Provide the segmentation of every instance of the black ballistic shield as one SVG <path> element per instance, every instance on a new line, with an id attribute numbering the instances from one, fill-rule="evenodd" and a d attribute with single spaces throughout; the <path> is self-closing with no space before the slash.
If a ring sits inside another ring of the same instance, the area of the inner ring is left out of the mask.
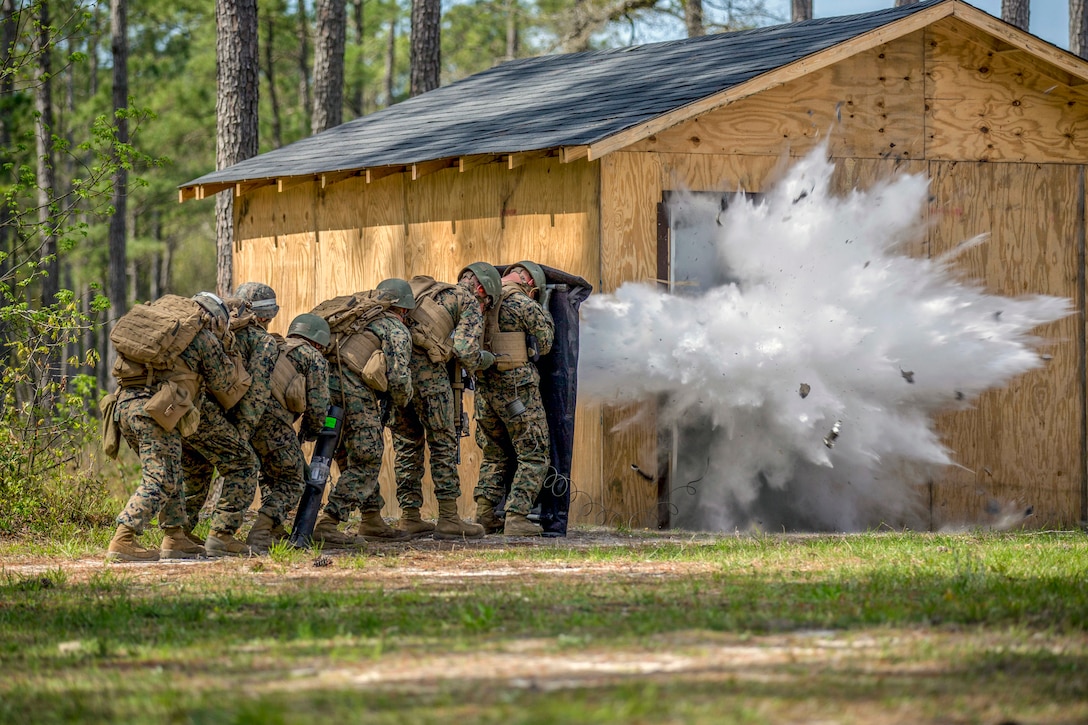
<path id="1" fill-rule="evenodd" d="M 330 474 L 330 470 L 342 429 L 343 410 L 339 406 L 331 405 L 328 410 L 324 427 L 318 435 L 308 468 L 306 483 L 298 506 L 290 541 L 292 545 L 298 548 L 309 548 L 312 543 L 312 535 L 323 500 L 324 491 Z"/>

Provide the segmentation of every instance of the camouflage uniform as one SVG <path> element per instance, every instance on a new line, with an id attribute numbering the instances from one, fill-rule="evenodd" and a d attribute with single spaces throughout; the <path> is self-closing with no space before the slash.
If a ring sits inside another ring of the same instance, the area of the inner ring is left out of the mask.
<path id="1" fill-rule="evenodd" d="M 430 451 L 430 468 L 436 500 L 457 500 L 461 493 L 459 477 L 456 465 L 458 442 L 452 389 L 447 364 L 432 362 L 423 348 L 412 346 L 411 369 L 415 394 L 407 406 L 395 408 L 390 426 L 395 454 L 394 468 L 399 506 L 403 509 L 419 509 L 423 504 L 422 481 L 424 470 L 424 442 Z M 436 293 L 434 300 L 449 313 L 455 324 L 451 339 L 454 357 L 471 372 L 479 365 L 480 341 L 483 331 L 483 314 L 478 300 L 469 290 L 459 285 Z"/>
<path id="2" fill-rule="evenodd" d="M 278 354 L 275 340 L 255 322 L 234 332 L 234 350 L 245 359 L 246 368 L 252 379 L 251 386 L 238 403 L 226 413 L 214 398 L 206 395 L 201 406 L 201 423 L 197 432 L 183 441 L 183 470 L 186 516 L 191 526 L 195 525 L 200 511 L 210 491 L 214 469 L 222 476 L 222 487 L 210 523 L 210 530 L 234 534 L 242 524 L 244 514 L 254 500 L 259 468 L 259 461 L 249 441 L 271 398 L 270 380 Z"/>
<path id="3" fill-rule="evenodd" d="M 329 358 L 329 391 L 331 404 L 343 406 L 344 414 L 341 440 L 335 458 L 340 474 L 323 511 L 340 521 L 347 521 L 355 507 L 363 511 L 379 511 L 385 505 L 377 484 L 384 450 L 383 427 L 383 412 L 389 404 L 404 406 L 412 397 L 413 389 L 409 367 L 412 347 L 409 332 L 400 320 L 390 315 L 381 317 L 369 323 L 365 328 L 379 337 L 387 364 L 388 393 L 379 393 L 365 384 L 359 376 L 338 363 L 334 352 Z"/>
<path id="4" fill-rule="evenodd" d="M 304 484 L 306 462 L 294 424 L 300 416 L 288 410 L 273 396 L 260 421 L 251 442 L 260 460 L 261 512 L 277 524 L 284 522 L 288 514 L 299 502 Z M 299 373 L 305 377 L 306 393 L 306 407 L 301 415 L 301 431 L 303 440 L 313 440 L 322 429 L 329 406 L 328 364 L 320 352 L 304 341 L 301 345 L 289 347 L 286 353 L 287 358 Z"/>
<path id="5" fill-rule="evenodd" d="M 511 513 L 528 514 L 546 478 L 550 459 L 550 441 L 546 418 L 539 390 L 539 374 L 534 364 L 528 363 L 511 370 L 499 371 L 495 366 L 478 373 L 475 400 L 476 439 L 483 453 L 478 483 L 473 497 L 482 497 L 495 504 L 503 497 L 505 481 L 513 477 L 505 509 Z M 504 297 L 498 312 L 498 325 L 501 332 L 522 331 L 537 338 L 540 355 L 548 354 L 554 339 L 554 324 L 548 311 L 527 296 L 520 285 L 514 285 L 518 290 L 508 295 L 509 286 L 504 286 Z M 525 411 L 516 417 L 507 411 L 507 404 L 518 397 L 525 406 Z"/>
<path id="6" fill-rule="evenodd" d="M 117 519 L 117 523 L 129 526 L 137 532 L 142 532 L 158 512 L 160 523 L 185 516 L 182 501 L 182 436 L 178 430 L 167 432 L 145 412 L 145 407 L 155 390 L 143 387 L 126 387 L 118 392 L 117 412 L 120 429 L 129 445 L 139 456 L 142 468 L 141 483 Z M 216 335 L 207 329 L 202 329 L 190 344 L 178 357 L 192 370 L 202 377 L 207 388 L 223 392 L 233 383 L 233 364 Z"/>

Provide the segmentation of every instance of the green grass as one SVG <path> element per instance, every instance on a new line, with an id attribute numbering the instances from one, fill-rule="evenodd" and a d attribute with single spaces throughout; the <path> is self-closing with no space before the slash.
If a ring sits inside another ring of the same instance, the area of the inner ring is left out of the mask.
<path id="1" fill-rule="evenodd" d="M 26 573 L 13 563 L 0 570 L 0 720 L 69 721 L 306 722 L 329 717 L 370 722 L 601 723 L 834 721 L 839 722 L 1088 722 L 1088 537 L 1078 532 L 973 535 L 869 534 L 846 536 L 731 536 L 665 540 L 633 536 L 621 546 L 539 546 L 425 551 L 391 548 L 372 554 L 330 552 L 331 566 L 314 568 L 315 553 L 275 547 L 266 558 L 190 565 L 168 575 L 156 567 L 120 566 L 70 570 L 62 561 Z M 63 542 L 9 544 L 7 557 L 37 555 L 66 559 Z"/>

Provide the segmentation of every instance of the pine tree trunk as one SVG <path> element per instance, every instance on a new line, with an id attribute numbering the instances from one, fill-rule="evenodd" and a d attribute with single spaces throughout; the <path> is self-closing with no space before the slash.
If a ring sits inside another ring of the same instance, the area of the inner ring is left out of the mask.
<path id="1" fill-rule="evenodd" d="M 298 30 L 299 52 L 298 60 L 299 64 L 299 105 L 302 112 L 303 123 L 308 124 L 312 116 L 311 95 L 309 59 L 309 28 L 305 0 L 298 0 Z"/>
<path id="2" fill-rule="evenodd" d="M 509 61 L 517 58 L 519 50 L 518 17 L 518 5 L 517 0 L 506 0 L 506 46 L 505 59 Z"/>
<path id="3" fill-rule="evenodd" d="M 258 148 L 258 17 L 256 0 L 216 0 L 217 33 L 217 144 L 216 157 L 217 169 L 223 169 L 257 154 Z M 218 194 L 216 202 L 217 270 L 217 292 L 226 296 L 233 286 L 233 192 L 229 190 Z"/>
<path id="4" fill-rule="evenodd" d="M 390 19 L 388 33 L 385 63 L 385 80 L 384 84 L 385 96 L 385 107 L 393 105 L 395 62 L 396 57 L 395 53 L 396 47 L 396 17 Z"/>
<path id="5" fill-rule="evenodd" d="M 266 15 L 267 36 L 264 42 L 265 52 L 265 74 L 268 84 L 272 114 L 272 124 L 273 142 L 277 148 L 283 146 L 282 121 L 276 85 L 274 54 L 275 20 L 276 16 L 274 12 L 269 11 Z"/>
<path id="6" fill-rule="evenodd" d="M 1083 58 L 1088 58 L 1088 15 L 1085 0 L 1069 0 L 1069 47 L 1071 52 Z"/>
<path id="7" fill-rule="evenodd" d="M 113 175 L 113 188 L 112 203 L 114 211 L 110 219 L 108 238 L 108 294 L 114 319 L 121 317 L 128 309 L 125 286 L 126 254 L 127 170 L 116 156 L 117 167 Z M 115 112 L 128 107 L 127 0 L 111 0 L 110 11 L 111 47 L 113 62 L 113 82 L 112 99 Z M 115 114 L 118 144 L 127 144 L 129 140 L 127 117 Z M 107 363 L 112 364 L 111 358 Z"/>
<path id="8" fill-rule="evenodd" d="M 894 7 L 902 7 L 915 4 L 919 1 L 917 0 L 895 0 Z"/>
<path id="9" fill-rule="evenodd" d="M 440 0 L 412 0 L 410 55 L 410 95 L 415 96 L 437 88 L 440 83 L 440 31 L 441 9 Z"/>
<path id="10" fill-rule="evenodd" d="M 1002 7 L 1001 16 L 1004 21 L 1028 32 L 1030 19 L 1030 0 L 1002 0 Z"/>
<path id="11" fill-rule="evenodd" d="M 353 0 L 352 7 L 352 15 L 354 35 L 354 41 L 356 46 L 355 61 L 356 66 L 355 81 L 352 86 L 348 104 L 354 116 L 359 117 L 365 114 L 364 103 L 364 72 L 365 68 L 364 37 L 365 28 L 364 21 L 364 0 Z"/>
<path id="12" fill-rule="evenodd" d="M 791 21 L 794 22 L 809 20 L 813 18 L 813 0 L 792 0 L 791 9 Z"/>
<path id="13" fill-rule="evenodd" d="M 703 16 L 703 4 L 702 0 L 685 0 L 684 7 L 684 17 L 686 30 L 688 38 L 704 36 L 705 32 Z"/>
<path id="14" fill-rule="evenodd" d="M 54 125 L 52 97 L 52 73 L 51 54 L 53 50 L 49 33 L 50 19 L 48 2 L 42 1 L 39 11 L 40 30 L 35 36 L 35 53 L 37 57 L 35 84 L 35 109 L 38 116 L 36 139 L 38 199 L 38 219 L 42 229 L 46 230 L 40 246 L 42 278 L 41 288 L 42 305 L 50 305 L 56 302 L 55 296 L 59 291 L 59 266 L 57 258 L 57 239 L 52 230 L 50 207 L 55 197 L 55 178 L 52 136 L 54 131 Z"/>
<path id="15" fill-rule="evenodd" d="M 311 131 L 315 134 L 342 124 L 344 72 L 344 56 L 346 37 L 346 15 L 345 0 L 317 0 L 314 71 L 314 98 Z"/>

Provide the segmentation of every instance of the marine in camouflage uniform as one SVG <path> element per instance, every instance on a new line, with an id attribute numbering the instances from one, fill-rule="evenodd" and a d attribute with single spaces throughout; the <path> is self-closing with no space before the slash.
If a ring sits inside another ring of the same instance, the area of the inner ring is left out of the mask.
<path id="1" fill-rule="evenodd" d="M 182 434 L 178 428 L 168 432 L 146 412 L 146 405 L 158 388 L 154 387 L 121 387 L 117 396 L 116 414 L 120 430 L 129 445 L 139 456 L 142 470 L 141 482 L 117 518 L 118 530 L 110 544 L 109 558 L 124 561 L 156 560 L 158 551 L 141 547 L 135 542 L 134 535 L 139 535 L 158 513 L 161 526 L 168 531 L 163 543 L 164 553 L 176 544 L 179 554 L 190 551 L 184 547 L 184 510 L 182 504 Z M 203 380 L 203 388 L 224 392 L 234 383 L 233 365 L 218 336 L 206 325 L 177 357 Z M 201 401 L 208 394 L 201 393 Z"/>
<path id="2" fill-rule="evenodd" d="M 512 521 L 517 520 L 529 526 L 517 533 L 539 533 L 539 528 L 525 520 L 546 478 L 550 462 L 550 438 L 539 387 L 539 374 L 534 364 L 527 362 L 509 370 L 499 370 L 497 365 L 478 373 L 475 398 L 476 439 L 482 451 L 479 479 L 474 494 L 479 508 L 491 508 L 507 495 L 505 533 L 510 534 Z M 554 324 L 549 312 L 529 296 L 533 285 L 525 282 L 515 283 L 509 273 L 504 279 L 503 298 L 498 311 L 498 330 L 502 332 L 523 332 L 536 337 L 540 355 L 548 354 L 553 343 Z M 524 412 L 511 411 L 511 402 L 520 399 Z M 509 479 L 511 489 L 506 493 L 505 484 Z M 477 520 L 483 522 L 485 517 L 478 515 Z"/>
<path id="3" fill-rule="evenodd" d="M 380 493 L 378 480 L 384 449 L 383 432 L 390 405 L 403 406 L 412 398 L 413 390 L 410 369 L 411 337 L 402 320 L 405 308 L 391 307 L 388 313 L 368 323 L 364 328 L 377 336 L 385 356 L 388 393 L 381 393 L 365 384 L 361 377 L 339 362 L 332 352 L 329 357 L 329 392 L 331 404 L 341 406 L 344 411 L 341 436 L 335 457 L 340 474 L 315 525 L 313 539 L 333 544 L 351 544 L 355 539 L 336 530 L 336 526 L 349 518 L 354 509 L 359 508 L 363 516 L 359 531 L 362 538 L 397 540 L 407 537 L 404 533 L 385 524 L 380 515 L 384 500 Z"/>
<path id="4" fill-rule="evenodd" d="M 243 554 L 249 552 L 249 548 L 233 538 L 255 496 L 259 462 L 250 440 L 271 398 L 270 381 L 279 352 L 274 339 L 256 321 L 233 330 L 234 338 L 233 353 L 241 355 L 252 380 L 248 391 L 230 411 L 225 411 L 214 397 L 206 395 L 201 404 L 201 423 L 197 432 L 183 441 L 183 473 L 186 515 L 190 525 L 194 525 L 210 491 L 214 470 L 222 476 L 222 486 L 210 522 L 210 533 L 205 545 L 209 554 Z"/>
<path id="5" fill-rule="evenodd" d="M 260 460 L 261 470 L 260 479 L 261 501 L 258 518 L 246 542 L 257 547 L 267 547 L 273 538 L 281 538 L 286 532 L 281 528 L 289 513 L 299 502 L 305 482 L 306 461 L 293 424 L 301 418 L 300 432 L 302 440 L 314 440 L 323 427 L 330 402 L 328 364 L 322 353 L 308 340 L 296 345 L 287 345 L 286 358 L 305 379 L 306 399 L 305 409 L 300 415 L 290 411 L 273 396 L 260 421 L 251 442 Z M 267 527 L 267 541 L 264 533 Z"/>
<path id="6" fill-rule="evenodd" d="M 389 425 L 395 454 L 394 468 L 398 502 L 402 510 L 402 517 L 398 526 L 415 537 L 433 532 L 436 538 L 477 538 L 484 535 L 483 527 L 461 521 L 456 510 L 461 491 L 457 463 L 459 442 L 456 427 L 454 397 L 447 362 L 433 362 L 425 348 L 413 344 L 410 366 L 415 393 L 408 405 L 395 408 Z M 470 372 L 476 370 L 480 362 L 480 341 L 483 331 L 483 313 L 480 302 L 470 290 L 455 284 L 436 293 L 433 300 L 445 309 L 454 323 L 450 341 L 453 357 Z M 430 471 L 439 508 L 438 526 L 420 520 L 419 511 L 423 503 L 422 486 L 425 464 L 424 444 L 430 452 Z"/>

